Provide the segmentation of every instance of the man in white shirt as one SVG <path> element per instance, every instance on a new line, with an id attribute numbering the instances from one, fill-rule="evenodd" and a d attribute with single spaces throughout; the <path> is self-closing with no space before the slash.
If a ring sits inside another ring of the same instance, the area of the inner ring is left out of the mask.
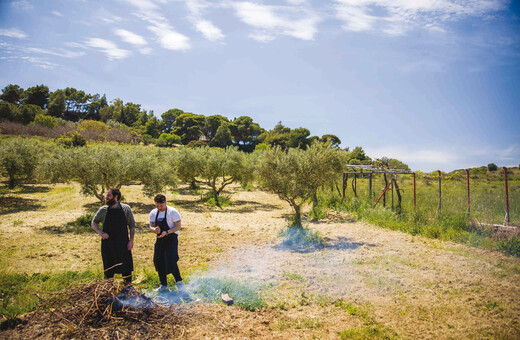
<path id="1" fill-rule="evenodd" d="M 157 234 L 154 252 L 154 265 L 158 273 L 161 285 L 158 291 L 161 292 L 168 291 L 167 280 L 167 275 L 171 273 L 175 279 L 177 287 L 180 293 L 185 293 L 181 275 L 177 263 L 179 259 L 178 250 L 178 237 L 181 226 L 181 219 L 180 215 L 176 209 L 167 205 L 165 196 L 159 193 L 154 199 L 156 207 L 150 213 L 150 230 Z"/>

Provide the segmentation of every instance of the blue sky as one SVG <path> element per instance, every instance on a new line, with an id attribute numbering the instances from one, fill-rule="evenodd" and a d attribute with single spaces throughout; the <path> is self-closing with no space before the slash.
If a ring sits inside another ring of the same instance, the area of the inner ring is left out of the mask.
<path id="1" fill-rule="evenodd" d="M 259 1 L 147 0 L 83 1 L 77 0 L 50 1 L 0 0 L 0 88 L 12 83 L 25 88 L 43 83 L 53 90 L 71 87 L 136 103 L 158 115 L 171 108 L 207 115 L 221 114 L 230 118 L 247 115 L 269 130 L 279 121 L 292 128 L 307 127 L 312 135 L 335 134 L 342 140 L 342 147 L 362 146 L 370 157 L 393 157 L 404 161 L 416 170 L 449 170 L 495 163 L 500 166 L 518 165 L 520 161 L 520 9 L 518 2 L 495 0 L 348 0 L 313 1 L 301 0 Z"/>

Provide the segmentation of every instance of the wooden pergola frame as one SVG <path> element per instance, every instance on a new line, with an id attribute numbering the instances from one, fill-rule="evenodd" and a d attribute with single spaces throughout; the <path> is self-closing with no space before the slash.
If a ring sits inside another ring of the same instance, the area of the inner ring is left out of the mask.
<path id="1" fill-rule="evenodd" d="M 371 165 L 346 165 L 347 171 L 343 175 L 343 197 L 345 197 L 345 191 L 348 184 L 348 177 L 350 174 L 354 175 L 352 186 L 355 195 L 357 198 L 356 181 L 359 175 L 361 178 L 369 178 L 369 197 L 372 197 L 372 179 L 374 173 L 380 173 L 384 174 L 385 182 L 386 186 L 381 195 L 374 205 L 373 208 L 377 205 L 381 198 L 384 197 L 383 202 L 386 202 L 386 198 L 385 193 L 391 186 L 392 190 L 392 210 L 393 208 L 393 190 L 395 185 L 398 201 L 398 210 L 401 211 L 401 195 L 396 180 L 395 175 L 400 174 L 404 174 L 413 175 L 414 209 L 416 208 L 416 182 L 415 173 L 407 170 L 378 167 Z M 386 177 L 386 173 L 391 175 L 391 180 L 389 183 Z M 351 169 L 355 171 L 350 171 Z"/>

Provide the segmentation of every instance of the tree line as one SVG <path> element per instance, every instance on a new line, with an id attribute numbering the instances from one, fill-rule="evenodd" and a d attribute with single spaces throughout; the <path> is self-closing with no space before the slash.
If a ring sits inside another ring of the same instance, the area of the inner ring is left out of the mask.
<path id="1" fill-rule="evenodd" d="M 96 131 L 107 131 L 115 126 L 127 132 L 131 137 L 124 140 L 134 142 L 153 143 L 160 146 L 171 146 L 175 144 L 220 147 L 236 146 L 241 151 L 251 152 L 257 147 L 278 146 L 284 149 L 293 148 L 304 149 L 315 141 L 327 142 L 338 148 L 342 141 L 336 135 L 326 134 L 321 137 L 311 135 L 309 130 L 302 127 L 294 129 L 285 126 L 280 122 L 271 130 L 264 129 L 250 117 L 246 115 L 231 119 L 221 115 L 205 115 L 188 112 L 176 108 L 167 110 L 158 119 L 153 112 L 142 109 L 140 104 L 125 102 L 118 98 L 109 102 L 105 95 L 91 94 L 69 87 L 51 92 L 47 86 L 39 85 L 23 89 L 19 85 L 11 84 L 3 88 L 0 97 L 0 120 L 26 125 L 36 125 L 54 129 L 72 123 L 80 124 L 85 121 L 101 123 L 84 124 L 78 132 L 83 135 L 91 134 Z M 22 127 L 17 127 L 13 131 L 19 131 Z"/>
<path id="2" fill-rule="evenodd" d="M 239 183 L 243 186 L 255 183 L 262 189 L 275 193 L 293 208 L 295 225 L 301 225 L 301 206 L 317 195 L 318 188 L 328 184 L 341 176 L 344 166 L 348 161 L 348 152 L 323 142 L 314 142 L 305 149 L 295 148 L 284 150 L 280 145 L 267 149 L 258 149 L 251 153 L 240 152 L 236 146 L 224 148 L 214 148 L 206 146 L 198 148 L 183 147 L 166 149 L 140 145 L 122 145 L 102 143 L 86 147 L 70 147 L 47 141 L 16 137 L 0 139 L 0 173 L 8 179 L 10 189 L 19 184 L 28 182 L 47 183 L 78 183 L 84 195 L 95 197 L 103 204 L 106 191 L 112 187 L 120 188 L 124 185 L 138 183 L 143 185 L 143 192 L 149 196 L 176 188 L 180 182 L 187 183 L 192 187 L 203 186 L 208 190 L 207 196 L 211 197 L 218 207 L 223 191 L 233 183 Z"/>

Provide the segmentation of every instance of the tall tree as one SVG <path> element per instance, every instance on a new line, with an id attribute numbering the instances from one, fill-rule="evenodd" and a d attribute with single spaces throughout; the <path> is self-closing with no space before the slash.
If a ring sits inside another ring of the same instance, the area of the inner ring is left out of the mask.
<path id="1" fill-rule="evenodd" d="M 18 105 L 23 97 L 24 93 L 24 89 L 19 86 L 14 84 L 9 84 L 2 90 L 2 94 L 0 95 L 0 99 L 13 104 Z"/>
<path id="2" fill-rule="evenodd" d="M 50 93 L 48 87 L 44 85 L 36 85 L 38 86 L 31 87 L 25 90 L 24 94 L 23 103 L 28 104 L 36 105 L 44 109 L 48 102 Z"/>
<path id="3" fill-rule="evenodd" d="M 340 143 L 341 145 L 341 141 L 336 135 L 330 134 L 325 134 L 321 137 L 320 141 L 326 143 L 330 144 L 333 147 L 339 147 Z"/>
<path id="4" fill-rule="evenodd" d="M 294 210 L 294 226 L 301 227 L 301 208 L 303 204 L 314 196 L 319 187 L 326 184 L 333 178 L 342 172 L 344 160 L 341 150 L 321 143 L 315 143 L 305 150 L 297 148 L 292 148 L 285 151 L 279 146 L 269 150 L 255 151 L 258 154 L 256 164 L 256 177 L 262 187 L 277 194 L 281 199 L 286 201 Z"/>
<path id="5" fill-rule="evenodd" d="M 66 97 L 66 96 L 63 90 L 57 90 L 52 93 L 51 92 L 49 103 L 47 107 L 48 114 L 54 117 L 62 118 L 64 113 L 66 109 L 66 103 L 65 105 Z"/>
<path id="6" fill-rule="evenodd" d="M 167 133 L 171 133 L 173 131 L 175 119 L 179 116 L 185 112 L 179 109 L 170 109 L 161 115 L 163 123 L 163 131 Z"/>
<path id="7" fill-rule="evenodd" d="M 233 137 L 235 145 L 239 147 L 242 150 L 246 151 L 250 151 L 254 150 L 254 146 L 257 144 L 256 140 L 258 136 L 263 132 L 259 124 L 253 122 L 252 118 L 248 116 L 242 116 L 235 119 L 230 127 Z"/>
<path id="8" fill-rule="evenodd" d="M 176 118 L 174 125 L 173 133 L 181 137 L 182 144 L 187 144 L 191 141 L 199 140 L 202 133 L 202 129 L 204 125 L 205 119 L 204 115 L 198 115 L 191 113 L 184 113 Z"/>

